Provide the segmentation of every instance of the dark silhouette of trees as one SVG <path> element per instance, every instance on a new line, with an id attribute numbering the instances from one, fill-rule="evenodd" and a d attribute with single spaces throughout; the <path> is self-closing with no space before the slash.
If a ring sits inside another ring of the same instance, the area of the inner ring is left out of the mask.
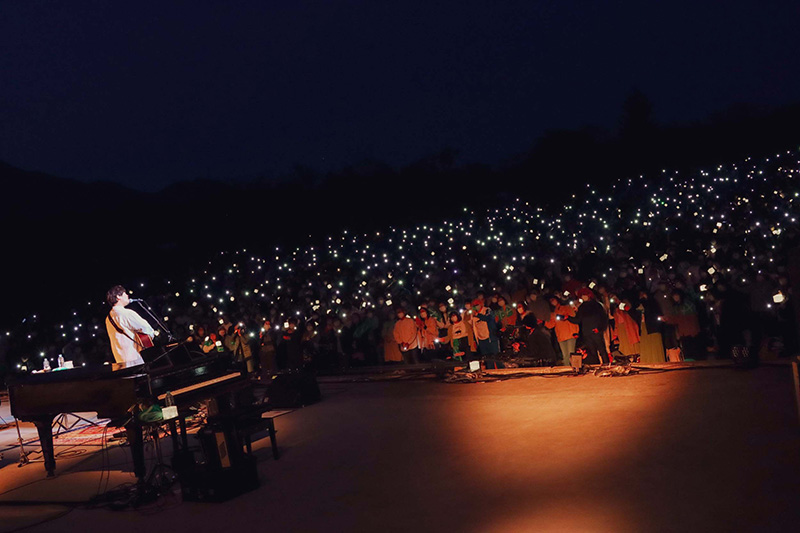
<path id="1" fill-rule="evenodd" d="M 210 255 L 221 250 L 245 247 L 255 252 L 275 246 L 318 241 L 344 228 L 363 233 L 388 226 L 439 221 L 455 215 L 466 206 L 477 209 L 499 205 L 516 196 L 556 211 L 571 194 L 582 194 L 588 183 L 601 188 L 617 179 L 643 175 L 659 177 L 662 168 L 684 170 L 767 155 L 800 146 L 800 104 L 772 110 L 740 105 L 693 124 L 656 125 L 652 118 L 652 105 L 640 91 L 633 91 L 622 106 L 618 133 L 590 127 L 548 131 L 526 151 L 497 166 L 459 164 L 457 150 L 448 148 L 427 155 L 399 170 L 377 160 L 366 160 L 325 175 L 300 164 L 280 180 L 257 179 L 250 183 L 197 180 L 174 184 L 157 193 L 144 193 L 109 183 L 85 183 L 21 170 L 0 162 L 0 173 L 7 201 L 0 218 L 6 231 L 4 245 L 7 255 L 4 269 L 10 281 L 0 322 L 45 307 L 54 311 L 73 300 L 101 299 L 108 285 L 126 280 L 164 275 L 202 265 Z M 62 295 L 61 301 L 51 301 L 55 291 Z"/>

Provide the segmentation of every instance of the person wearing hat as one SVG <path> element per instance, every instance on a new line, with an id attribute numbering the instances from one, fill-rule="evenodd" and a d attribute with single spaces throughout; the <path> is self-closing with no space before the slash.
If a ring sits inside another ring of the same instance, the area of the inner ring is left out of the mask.
<path id="1" fill-rule="evenodd" d="M 571 322 L 579 326 L 578 344 L 583 346 L 587 352 L 585 364 L 603 364 L 608 362 L 608 355 L 605 343 L 604 335 L 608 326 L 608 313 L 601 303 L 596 300 L 592 291 L 586 288 L 578 290 L 578 295 L 582 302 L 574 316 L 566 318 Z"/>
<path id="2" fill-rule="evenodd" d="M 395 341 L 398 345 L 402 354 L 406 364 L 419 364 L 420 351 L 417 325 L 413 319 L 407 316 L 404 308 L 398 307 L 396 311 L 397 320 L 394 327 L 393 334 Z"/>
<path id="3" fill-rule="evenodd" d="M 538 360 L 555 361 L 560 359 L 552 343 L 550 333 L 545 326 L 538 321 L 532 313 L 524 318 L 522 324 L 523 333 L 522 338 L 524 344 L 519 353 L 521 357 Z"/>

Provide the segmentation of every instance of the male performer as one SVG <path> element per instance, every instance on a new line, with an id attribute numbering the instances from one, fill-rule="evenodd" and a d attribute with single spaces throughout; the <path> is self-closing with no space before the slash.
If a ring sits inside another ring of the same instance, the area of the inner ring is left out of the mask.
<path id="1" fill-rule="evenodd" d="M 112 308 L 106 319 L 106 326 L 115 360 L 118 363 L 125 363 L 125 366 L 132 366 L 145 363 L 139 353 L 143 347 L 135 334 L 144 333 L 152 338 L 155 333 L 150 324 L 134 311 L 124 308 L 130 301 L 127 292 L 122 286 L 118 285 L 111 288 L 107 293 L 107 301 Z"/>

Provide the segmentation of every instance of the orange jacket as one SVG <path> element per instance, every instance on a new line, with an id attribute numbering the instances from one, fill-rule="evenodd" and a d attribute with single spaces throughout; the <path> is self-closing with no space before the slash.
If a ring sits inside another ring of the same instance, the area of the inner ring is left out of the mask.
<path id="1" fill-rule="evenodd" d="M 560 342 L 571 339 L 578 334 L 579 326 L 568 321 L 566 317 L 574 317 L 576 313 L 574 307 L 559 304 L 552 313 L 550 320 L 545 323 L 545 326 L 550 329 L 554 328 L 558 342 Z M 559 315 L 563 316 L 561 320 L 555 319 Z"/>
<path id="2" fill-rule="evenodd" d="M 438 336 L 438 327 L 436 319 L 430 316 L 424 320 L 421 319 L 417 322 L 418 326 L 421 325 L 419 332 L 421 347 L 424 349 L 435 349 L 435 340 Z"/>
<path id="3" fill-rule="evenodd" d="M 407 349 L 411 350 L 419 347 L 418 338 L 418 330 L 415 321 L 407 315 L 406 317 L 396 322 L 394 327 L 393 334 L 395 341 L 400 345 L 407 344 Z"/>

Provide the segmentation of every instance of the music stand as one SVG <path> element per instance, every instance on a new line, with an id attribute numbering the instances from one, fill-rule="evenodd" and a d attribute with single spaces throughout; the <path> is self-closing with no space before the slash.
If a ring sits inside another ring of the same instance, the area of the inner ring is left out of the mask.
<path id="1" fill-rule="evenodd" d="M 52 437 L 56 438 L 63 433 L 66 433 L 80 429 L 84 427 L 78 428 L 75 427 L 81 422 L 85 422 L 89 425 L 83 427 L 98 426 L 97 423 L 74 413 L 60 413 L 54 420 L 51 427 L 56 430 Z M 67 417 L 71 415 L 77 419 L 70 424 Z"/>

